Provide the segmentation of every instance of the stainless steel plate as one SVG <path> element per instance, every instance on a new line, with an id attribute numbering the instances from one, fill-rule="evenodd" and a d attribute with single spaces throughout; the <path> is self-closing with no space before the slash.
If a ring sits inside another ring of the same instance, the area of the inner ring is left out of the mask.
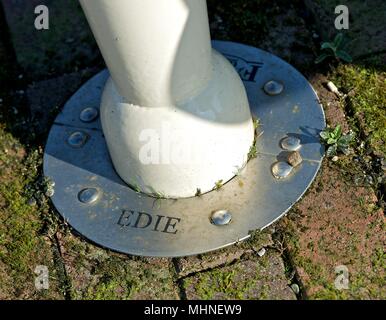
<path id="1" fill-rule="evenodd" d="M 318 134 L 325 126 L 324 114 L 315 92 L 306 79 L 292 67 L 277 57 L 255 48 L 228 42 L 213 41 L 214 47 L 228 58 L 238 71 L 246 86 L 252 112 L 260 120 L 262 133 L 257 143 L 258 157 L 249 162 L 245 170 L 219 190 L 194 198 L 177 200 L 157 199 L 135 192 L 124 183 L 115 172 L 109 157 L 99 119 L 92 120 L 99 114 L 93 109 L 87 109 L 86 114 L 93 110 L 93 115 L 85 118 L 84 109 L 95 108 L 98 112 L 103 88 L 109 73 L 104 71 L 94 77 L 75 93 L 58 116 L 50 132 L 44 156 L 44 173 L 55 181 L 55 192 L 52 198 L 53 203 L 65 220 L 76 230 L 90 240 L 104 247 L 124 253 L 143 256 L 174 257 L 198 254 L 222 248 L 248 238 L 250 231 L 267 227 L 287 212 L 295 202 L 299 200 L 311 183 L 319 170 L 324 151 L 319 141 Z M 272 174 L 273 165 L 282 159 L 284 151 L 281 141 L 288 136 L 300 139 L 301 145 L 300 152 L 304 161 L 299 167 L 293 169 L 287 178 L 278 180 Z M 219 212 L 226 212 L 226 223 L 213 224 L 213 217 Z M 266 85 L 270 80 L 278 83 Z"/>

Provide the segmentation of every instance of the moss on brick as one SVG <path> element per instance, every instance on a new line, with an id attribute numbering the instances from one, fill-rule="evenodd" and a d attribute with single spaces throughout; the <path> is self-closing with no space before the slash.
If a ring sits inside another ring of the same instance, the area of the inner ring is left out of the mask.
<path id="1" fill-rule="evenodd" d="M 41 216 L 41 207 L 27 205 L 29 200 L 25 191 L 28 185 L 34 181 L 38 175 L 39 159 L 41 155 L 38 151 L 32 152 L 27 156 L 20 142 L 4 130 L 4 126 L 0 125 L 0 174 L 1 178 L 0 189 L 0 233 L 0 279 L 0 297 L 11 299 L 21 297 L 26 299 L 53 298 L 64 298 L 58 283 L 58 277 L 53 255 L 51 249 L 51 241 L 45 237 L 42 231 L 45 224 Z M 39 265 L 47 266 L 50 278 L 50 289 L 38 291 L 34 285 L 35 277 L 34 270 Z"/>
<path id="2" fill-rule="evenodd" d="M 361 130 L 366 134 L 369 145 L 378 153 L 386 154 L 386 72 L 380 71 L 373 67 L 360 66 L 356 65 L 340 65 L 335 69 L 331 75 L 337 85 L 345 92 L 350 94 L 346 106 L 353 115 L 358 121 Z"/>
<path id="3" fill-rule="evenodd" d="M 280 258 L 276 253 L 270 252 L 258 259 L 251 259 L 220 267 L 204 272 L 198 273 L 183 280 L 183 286 L 187 293 L 188 299 L 201 299 L 205 300 L 216 299 L 294 299 L 295 297 L 289 288 L 287 279 L 285 277 L 284 266 Z"/>

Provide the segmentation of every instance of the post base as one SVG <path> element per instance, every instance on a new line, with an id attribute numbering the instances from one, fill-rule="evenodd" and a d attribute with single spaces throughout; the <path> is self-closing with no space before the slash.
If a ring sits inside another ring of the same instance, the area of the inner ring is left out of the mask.
<path id="1" fill-rule="evenodd" d="M 300 199 L 312 182 L 320 167 L 324 152 L 319 140 L 319 133 L 325 126 L 325 117 L 317 96 L 308 81 L 292 67 L 278 58 L 261 50 L 235 43 L 214 41 L 212 45 L 232 62 L 245 84 L 252 113 L 260 122 L 257 154 L 237 176 L 218 190 L 195 197 L 177 200 L 157 199 L 135 191 L 119 178 L 112 165 L 98 115 L 102 92 L 109 75 L 107 71 L 103 71 L 87 82 L 67 103 L 52 127 L 46 147 L 44 158 L 44 174 L 56 182 L 52 202 L 63 217 L 75 230 L 98 245 L 123 253 L 143 256 L 176 257 L 198 254 L 222 248 L 248 238 L 251 231 L 265 228 L 287 213 L 294 203 Z M 282 160 L 290 151 L 297 149 L 303 160 L 299 166 L 292 167 Z"/>
<path id="2" fill-rule="evenodd" d="M 101 119 L 103 131 L 114 167 L 120 177 L 128 184 L 140 192 L 156 197 L 180 199 L 195 196 L 198 192 L 205 193 L 211 191 L 219 182 L 224 183 L 233 178 L 237 169 L 244 166 L 254 139 L 254 128 L 246 91 L 241 80 L 228 60 L 213 49 L 211 78 L 199 91 L 191 94 L 182 101 L 177 101 L 171 106 L 148 107 L 129 104 L 119 94 L 111 77 L 107 82 L 102 96 L 101 111 Z"/>

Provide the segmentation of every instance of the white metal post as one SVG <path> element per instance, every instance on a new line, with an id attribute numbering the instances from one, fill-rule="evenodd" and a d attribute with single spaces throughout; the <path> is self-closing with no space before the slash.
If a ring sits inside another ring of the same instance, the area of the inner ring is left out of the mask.
<path id="1" fill-rule="evenodd" d="M 110 72 L 111 78 L 106 84 L 101 105 L 102 126 L 114 167 L 123 180 L 144 192 L 170 197 L 187 197 L 212 190 L 216 184 L 227 182 L 245 164 L 254 136 L 253 125 L 245 89 L 237 73 L 226 59 L 211 48 L 206 0 L 80 0 Z"/>

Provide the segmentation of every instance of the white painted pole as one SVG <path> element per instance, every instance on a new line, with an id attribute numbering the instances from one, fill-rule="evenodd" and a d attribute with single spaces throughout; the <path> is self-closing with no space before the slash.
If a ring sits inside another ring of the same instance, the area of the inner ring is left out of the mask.
<path id="1" fill-rule="evenodd" d="M 129 102 L 136 105 L 151 107 L 171 106 L 196 92 L 204 87 L 211 77 L 211 48 L 205 0 L 193 0 L 187 1 L 173 0 L 80 0 L 115 83 L 120 94 Z"/>
<path id="2" fill-rule="evenodd" d="M 245 164 L 246 158 L 253 141 L 253 126 L 245 90 L 239 77 L 227 60 L 211 49 L 206 0 L 80 0 L 94 34 L 111 74 L 111 79 L 107 82 L 102 100 L 101 109 L 102 126 L 113 163 L 119 175 L 129 184 L 145 192 L 170 197 L 183 197 L 194 196 L 198 190 L 202 192 L 210 191 L 220 181 L 225 182 L 233 177 L 235 172 Z"/>

